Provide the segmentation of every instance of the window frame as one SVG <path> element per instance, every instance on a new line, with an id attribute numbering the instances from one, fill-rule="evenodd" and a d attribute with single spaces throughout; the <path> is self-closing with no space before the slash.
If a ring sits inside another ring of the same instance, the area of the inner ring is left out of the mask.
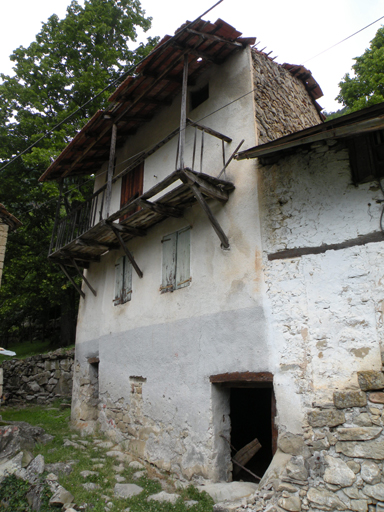
<path id="1" fill-rule="evenodd" d="M 171 292 L 189 286 L 192 279 L 191 274 L 190 256 L 191 244 L 191 225 L 164 236 L 161 241 L 162 245 L 162 283 L 159 289 L 161 293 Z"/>
<path id="2" fill-rule="evenodd" d="M 115 306 L 126 303 L 131 301 L 132 295 L 132 265 L 127 256 L 123 255 L 124 256 L 119 257 L 115 264 L 115 289 L 113 302 Z"/>

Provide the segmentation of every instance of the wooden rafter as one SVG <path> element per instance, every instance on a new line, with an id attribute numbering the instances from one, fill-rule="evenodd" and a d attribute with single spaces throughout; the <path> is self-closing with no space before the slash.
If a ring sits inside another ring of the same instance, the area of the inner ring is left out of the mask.
<path id="1" fill-rule="evenodd" d="M 138 198 L 137 202 L 141 207 L 149 209 L 159 214 L 167 216 L 176 217 L 182 217 L 184 212 L 178 208 L 169 206 L 159 203 L 155 203 L 142 199 Z"/>
<path id="2" fill-rule="evenodd" d="M 201 178 L 195 174 L 191 172 L 186 169 L 181 171 L 181 174 L 185 176 L 189 184 L 197 184 L 204 194 L 205 194 L 222 202 L 226 202 L 228 199 L 228 194 L 226 191 L 222 190 L 218 187 L 209 183 Z"/>
<path id="3" fill-rule="evenodd" d="M 85 298 L 85 294 L 79 287 L 72 278 L 67 271 L 65 266 L 63 263 L 59 263 L 59 265 L 61 269 L 66 276 L 70 281 L 81 296 L 84 300 Z"/>

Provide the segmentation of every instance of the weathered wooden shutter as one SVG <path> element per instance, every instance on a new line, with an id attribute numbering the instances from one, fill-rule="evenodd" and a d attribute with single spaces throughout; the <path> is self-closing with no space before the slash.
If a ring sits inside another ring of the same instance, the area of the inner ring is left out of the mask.
<path id="1" fill-rule="evenodd" d="M 122 304 L 131 300 L 132 288 L 132 266 L 130 262 L 127 257 L 125 255 L 124 260 L 123 280 L 122 297 Z"/>
<path id="2" fill-rule="evenodd" d="M 121 195 L 120 206 L 121 208 L 135 198 L 139 196 L 143 193 L 144 162 L 141 162 L 140 164 L 124 176 L 123 175 L 121 186 Z M 120 217 L 120 222 L 134 213 L 140 209 L 140 206 L 139 206 L 129 212 L 121 218 Z"/>
<path id="3" fill-rule="evenodd" d="M 177 234 L 173 232 L 172 234 L 165 236 L 162 241 L 162 282 L 161 291 L 171 291 L 175 288 L 176 280 L 176 256 Z"/>
<path id="4" fill-rule="evenodd" d="M 177 233 L 176 266 L 176 288 L 181 288 L 189 285 L 190 281 L 190 226 Z"/>
<path id="5" fill-rule="evenodd" d="M 122 297 L 123 277 L 124 261 L 124 257 L 120 257 L 117 261 L 115 265 L 115 291 L 114 304 L 115 306 L 122 303 Z"/>

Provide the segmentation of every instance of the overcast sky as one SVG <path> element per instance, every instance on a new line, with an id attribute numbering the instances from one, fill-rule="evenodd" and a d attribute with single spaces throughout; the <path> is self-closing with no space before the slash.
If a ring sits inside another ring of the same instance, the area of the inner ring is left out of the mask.
<path id="1" fill-rule="evenodd" d="M 338 83 L 346 73 L 350 71 L 354 57 L 361 55 L 368 46 L 384 19 L 326 53 L 316 58 L 312 59 L 317 54 L 359 30 L 384 15 L 384 0 L 324 0 L 320 3 L 306 0 L 225 0 L 204 18 L 212 21 L 221 18 L 242 32 L 244 36 L 255 36 L 260 43 L 259 48 L 267 47 L 265 51 L 272 51 L 278 63 L 304 64 L 311 71 L 323 90 L 324 96 L 318 102 L 328 111 L 336 110 L 341 107 L 334 99 L 338 93 Z M 9 3 L 3 0 L 0 7 L 0 72 L 7 74 L 12 73 L 12 64 L 8 57 L 16 47 L 29 45 L 41 28 L 41 23 L 54 13 L 63 18 L 70 0 L 17 0 Z M 142 0 L 141 3 L 147 14 L 153 18 L 152 29 L 146 34 L 150 36 L 172 34 L 186 20 L 193 20 L 214 4 L 214 0 L 195 0 L 189 3 L 178 0 Z"/>

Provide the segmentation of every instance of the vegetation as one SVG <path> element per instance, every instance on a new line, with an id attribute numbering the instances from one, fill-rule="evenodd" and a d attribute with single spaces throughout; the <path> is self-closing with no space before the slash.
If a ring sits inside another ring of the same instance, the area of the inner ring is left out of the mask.
<path id="1" fill-rule="evenodd" d="M 339 84 L 340 92 L 336 99 L 352 112 L 384 101 L 384 27 L 381 27 L 377 32 L 369 47 L 361 56 L 354 59 L 355 63 L 352 67 L 354 74 L 352 77 L 348 72 Z"/>
<path id="2" fill-rule="evenodd" d="M 95 101 L 89 101 L 151 50 L 158 39 L 152 39 L 132 52 L 131 42 L 135 41 L 138 28 L 146 30 L 150 27 L 151 18 L 146 17 L 138 0 L 85 0 L 84 6 L 72 0 L 65 18 L 60 20 L 56 15 L 51 16 L 28 48 L 18 47 L 10 57 L 14 64 L 14 76 L 1 75 L 0 94 L 0 167 L 40 138 L 46 132 L 62 121 L 61 126 L 30 151 L 1 171 L 0 200 L 24 225 L 16 232 L 9 235 L 0 298 L 0 336 L 2 346 L 9 347 L 16 342 L 35 339 L 55 341 L 59 345 L 73 344 L 78 301 L 77 293 L 58 267 L 49 264 L 47 257 L 58 195 L 57 183 L 38 183 L 38 178 L 63 149 L 88 118 L 105 105 L 113 89 L 103 92 Z M 63 215 L 71 210 L 72 202 L 82 201 L 92 188 L 92 180 L 79 178 L 67 182 L 65 191 L 66 205 Z M 68 114 L 86 104 L 72 119 L 66 119 Z"/>
<path id="3" fill-rule="evenodd" d="M 23 421 L 43 427 L 48 433 L 54 435 L 55 439 L 43 446 L 37 445 L 34 451 L 34 455 L 43 454 L 46 463 L 77 461 L 73 465 L 73 470 L 71 474 L 59 478 L 60 484 L 73 494 L 77 505 L 87 504 L 88 508 L 96 512 L 105 512 L 106 501 L 101 495 L 109 496 L 108 502 L 113 504 L 111 509 L 115 512 L 124 511 L 128 506 L 131 512 L 199 512 L 211 512 L 213 505 L 212 499 L 205 493 L 199 493 L 195 488 L 191 486 L 182 491 L 178 491 L 180 498 L 175 505 L 167 503 L 147 502 L 147 497 L 162 490 L 161 482 L 170 489 L 175 485 L 169 476 L 149 466 L 147 474 L 138 480 L 133 479 L 133 475 L 137 470 L 129 467 L 127 463 L 123 463 L 124 467 L 119 474 L 126 479 L 126 483 L 134 483 L 144 488 L 140 494 L 130 499 L 122 499 L 114 498 L 113 491 L 116 481 L 114 467 L 117 464 L 115 458 L 104 456 L 109 449 L 97 446 L 91 436 L 82 437 L 70 430 L 69 422 L 70 416 L 70 408 L 62 409 L 60 402 L 56 402 L 51 406 L 44 408 L 40 406 L 29 406 L 20 410 L 13 408 L 6 408 L 1 410 L 3 420 Z M 25 508 L 12 507 L 7 509 L 14 511 L 30 511 L 25 505 L 26 486 L 23 482 L 12 478 L 5 481 L 1 484 L 0 498 L 7 495 L 3 492 L 4 485 L 17 497 L 18 503 L 24 503 Z M 88 491 L 82 486 L 86 482 L 92 482 L 101 486 L 96 490 Z M 79 474 L 85 470 L 94 470 L 98 473 L 86 479 Z M 66 438 L 83 447 L 63 446 Z M 189 508 L 184 503 L 188 500 L 196 500 L 197 504 Z M 93 468 L 94 464 L 98 464 L 97 468 Z M 42 508 L 43 512 L 50 510 Z"/>

